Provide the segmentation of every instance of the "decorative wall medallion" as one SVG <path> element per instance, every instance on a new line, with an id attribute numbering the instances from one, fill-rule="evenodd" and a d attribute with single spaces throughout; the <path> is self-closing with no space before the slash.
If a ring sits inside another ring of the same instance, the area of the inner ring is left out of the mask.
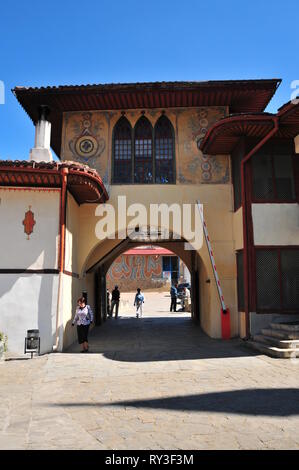
<path id="1" fill-rule="evenodd" d="M 22 223 L 23 223 L 24 227 L 24 231 L 27 235 L 27 240 L 31 239 L 30 238 L 30 234 L 33 232 L 33 228 L 36 223 L 36 222 L 34 219 L 34 214 L 31 210 L 31 206 L 29 206 L 29 210 L 25 213 L 25 218 Z"/>
<path id="2" fill-rule="evenodd" d="M 99 123 L 93 124 L 92 119 L 92 113 L 82 113 L 81 129 L 76 129 L 79 134 L 76 138 L 71 140 L 69 143 L 69 147 L 74 156 L 78 157 L 86 163 L 92 158 L 100 156 L 103 152 L 105 148 L 105 140 L 97 135 L 98 131 L 103 127 Z"/>

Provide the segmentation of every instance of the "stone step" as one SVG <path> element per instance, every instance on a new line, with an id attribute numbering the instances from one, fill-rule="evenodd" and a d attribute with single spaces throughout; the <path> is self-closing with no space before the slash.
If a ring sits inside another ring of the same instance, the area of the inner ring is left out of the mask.
<path id="1" fill-rule="evenodd" d="M 269 336 L 281 339 L 290 340 L 299 340 L 299 332 L 290 332 L 282 330 L 276 329 L 267 328 L 263 328 L 261 331 L 262 334 L 266 336 Z"/>
<path id="2" fill-rule="evenodd" d="M 281 349 L 295 349 L 299 348 L 299 340 L 292 340 L 286 339 L 288 340 L 272 337 L 274 336 L 270 336 L 259 334 L 258 334 L 253 337 L 254 341 L 267 344 L 271 346 L 277 347 Z"/>
<path id="3" fill-rule="evenodd" d="M 299 323 L 298 321 L 294 321 L 292 322 L 288 322 L 270 323 L 271 328 L 275 329 L 280 330 L 291 332 L 299 332 Z"/>
<path id="4" fill-rule="evenodd" d="M 245 342 L 246 346 L 250 348 L 258 351 L 262 353 L 263 354 L 273 357 L 286 359 L 289 358 L 294 358 L 299 357 L 299 349 L 283 349 L 271 346 L 260 342 L 249 340 Z"/>

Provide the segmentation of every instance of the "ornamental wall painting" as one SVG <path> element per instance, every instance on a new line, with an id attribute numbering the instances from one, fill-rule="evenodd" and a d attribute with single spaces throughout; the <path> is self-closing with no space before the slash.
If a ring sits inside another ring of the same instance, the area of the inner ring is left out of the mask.
<path id="1" fill-rule="evenodd" d="M 34 216 L 34 214 L 31 210 L 31 206 L 29 204 L 29 208 L 28 211 L 25 212 L 25 217 L 22 223 L 24 227 L 24 232 L 27 236 L 27 240 L 31 239 L 30 238 L 30 236 L 33 232 L 33 229 L 36 223 Z"/>
<path id="2" fill-rule="evenodd" d="M 194 109 L 186 110 L 178 115 L 179 149 L 178 174 L 178 181 L 183 184 L 214 183 L 229 183 L 229 158 L 225 155 L 219 155 L 215 156 L 205 155 L 199 150 L 199 145 L 210 127 L 216 122 L 227 115 L 227 111 L 226 107 L 204 107 Z"/>
<path id="3" fill-rule="evenodd" d="M 139 255 L 122 255 L 117 258 L 108 271 L 107 276 L 108 281 L 112 280 L 116 281 L 124 279 L 131 280 L 144 280 L 158 278 L 162 278 L 162 260 L 161 256 L 157 255 L 149 255 L 145 256 Z"/>
<path id="4" fill-rule="evenodd" d="M 67 160 L 74 161 L 87 165 L 91 168 L 96 169 L 105 184 L 108 180 L 108 157 L 107 152 L 108 130 L 107 120 L 104 113 L 98 112 L 84 112 L 82 113 L 67 113 L 64 117 L 64 131 L 62 149 L 62 159 Z"/>

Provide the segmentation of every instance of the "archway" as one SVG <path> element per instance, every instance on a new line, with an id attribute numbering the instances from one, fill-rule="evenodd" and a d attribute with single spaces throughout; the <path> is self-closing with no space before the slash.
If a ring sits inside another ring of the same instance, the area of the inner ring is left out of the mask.
<path id="1" fill-rule="evenodd" d="M 171 233 L 169 239 L 161 239 L 153 241 L 137 240 L 128 237 L 123 240 L 111 240 L 107 239 L 103 241 L 94 248 L 88 257 L 85 264 L 85 271 L 88 276 L 93 276 L 93 289 L 96 324 L 99 325 L 107 319 L 107 284 L 106 277 L 110 268 L 117 259 L 129 250 L 136 249 L 149 243 L 153 247 L 160 247 L 171 252 L 172 255 L 180 259 L 190 273 L 190 316 L 197 323 L 200 319 L 202 301 L 201 296 L 203 290 L 201 287 L 202 282 L 201 277 L 202 273 L 205 272 L 202 261 L 198 253 L 193 250 L 185 250 L 185 240 L 181 239 L 176 239 Z M 176 281 L 184 281 L 181 277 Z M 208 299 L 205 299 L 206 306 Z"/>

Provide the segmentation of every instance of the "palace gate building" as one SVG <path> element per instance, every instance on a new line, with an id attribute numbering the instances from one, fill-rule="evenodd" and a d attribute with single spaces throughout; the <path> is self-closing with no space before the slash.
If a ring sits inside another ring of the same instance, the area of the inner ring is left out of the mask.
<path id="1" fill-rule="evenodd" d="M 209 252 L 205 242 L 194 249 L 186 249 L 186 238 L 177 232 L 175 219 L 167 233 L 164 219 L 160 218 L 154 232 L 149 224 L 135 226 L 129 237 L 129 220 L 134 214 L 134 203 L 142 204 L 149 213 L 151 204 L 165 204 L 169 207 L 202 204 L 224 299 L 230 315 L 230 337 L 250 338 L 272 321 L 299 319 L 299 141 L 299 105 L 290 102 L 281 107 L 275 115 L 264 112 L 281 81 L 277 79 L 260 80 L 138 83 L 29 88 L 17 87 L 12 92 L 36 128 L 34 147 L 17 161 L 0 161 L 0 299 L 0 330 L 7 334 L 10 350 L 21 354 L 27 329 L 36 328 L 40 330 L 42 352 L 62 351 L 75 341 L 75 331 L 70 327 L 77 299 L 84 291 L 95 313 L 97 326 L 106 320 L 106 275 L 114 260 L 127 251 L 142 245 L 157 245 L 172 252 L 184 262 L 191 274 L 192 319 L 212 338 L 222 338 L 221 306 Z M 99 238 L 96 230 L 102 211 L 108 204 L 115 210 L 115 226 L 107 224 L 105 236 Z M 119 196 L 123 197 L 131 211 L 129 219 L 119 209 Z M 191 223 L 196 226 L 196 213 L 191 211 Z M 52 150 L 58 158 L 54 160 Z"/>

